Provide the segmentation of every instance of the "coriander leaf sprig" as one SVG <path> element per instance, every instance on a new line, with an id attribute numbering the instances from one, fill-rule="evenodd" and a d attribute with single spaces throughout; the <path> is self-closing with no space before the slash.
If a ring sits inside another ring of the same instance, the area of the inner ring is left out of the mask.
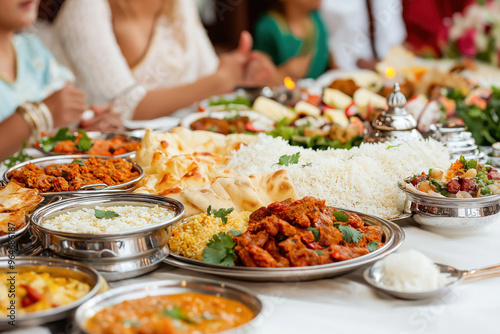
<path id="1" fill-rule="evenodd" d="M 221 265 L 226 266 L 233 266 L 236 259 L 236 252 L 233 250 L 236 244 L 233 240 L 233 229 L 227 233 L 221 232 L 217 234 L 212 236 L 212 237 L 207 244 L 202 254 L 203 262 L 211 264 Z"/>
<path id="2" fill-rule="evenodd" d="M 95 213 L 95 217 L 99 219 L 107 219 L 112 218 L 119 217 L 119 214 L 113 211 L 109 210 L 106 211 L 98 209 L 94 209 Z"/>
<path id="3" fill-rule="evenodd" d="M 234 211 L 234 208 L 226 208 L 228 209 L 223 208 L 215 210 L 212 210 L 211 205 L 207 208 L 207 214 L 216 217 L 220 218 L 223 224 L 227 224 L 227 215 Z"/>

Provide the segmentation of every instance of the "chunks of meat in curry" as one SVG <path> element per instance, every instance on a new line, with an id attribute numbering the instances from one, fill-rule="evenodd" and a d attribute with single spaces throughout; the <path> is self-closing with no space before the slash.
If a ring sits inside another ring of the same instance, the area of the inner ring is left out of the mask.
<path id="1" fill-rule="evenodd" d="M 267 207 L 262 207 L 251 214 L 247 231 L 239 236 L 232 238 L 236 244 L 235 249 L 241 265 L 249 267 L 296 267 L 326 264 L 355 258 L 369 253 L 368 244 L 373 241 L 378 242 L 378 248 L 382 246 L 383 233 L 380 226 L 366 224 L 355 213 L 349 213 L 347 222 L 337 221 L 334 214 L 336 210 L 325 205 L 325 201 L 310 197 L 306 197 L 300 200 L 294 201 L 290 199 L 280 202 L 273 203 Z M 337 226 L 346 225 L 361 232 L 361 239 L 355 243 L 345 241 L 342 233 Z"/>
<path id="2" fill-rule="evenodd" d="M 135 170 L 130 162 L 119 158 L 113 159 L 104 159 L 91 157 L 87 160 L 81 161 L 75 161 L 69 164 L 54 164 L 47 166 L 43 169 L 32 164 L 28 164 L 22 168 L 13 171 L 8 175 L 11 181 L 17 183 L 23 187 L 37 189 L 42 192 L 50 192 L 73 191 L 85 185 L 98 184 L 104 183 L 109 186 L 121 184 L 130 181 L 139 176 L 139 172 Z"/>
<path id="3" fill-rule="evenodd" d="M 249 117 L 245 116 L 236 116 L 238 117 L 222 119 L 210 117 L 204 117 L 197 120 L 190 124 L 190 128 L 193 130 L 199 130 L 210 131 L 222 134 L 227 135 L 231 133 L 242 133 L 253 130 L 248 125 L 250 121 Z"/>

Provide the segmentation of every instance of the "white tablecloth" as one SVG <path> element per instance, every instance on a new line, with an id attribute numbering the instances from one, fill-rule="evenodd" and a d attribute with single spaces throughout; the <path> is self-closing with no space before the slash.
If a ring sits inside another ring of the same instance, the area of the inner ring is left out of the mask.
<path id="1" fill-rule="evenodd" d="M 362 277 L 362 269 L 340 277 L 300 283 L 263 283 L 228 280 L 224 278 L 200 274 L 164 265 L 157 270 L 143 277 L 110 283 L 114 287 L 150 280 L 181 279 L 193 277 L 202 277 L 239 284 L 255 292 L 263 299 L 265 306 L 263 321 L 256 325 L 258 334 L 271 333 L 303 334 L 313 330 L 319 333 L 368 333 L 372 334 L 462 333 L 500 333 L 500 277 L 491 278 L 463 283 L 439 299 L 427 301 L 411 301 L 399 300 L 375 291 L 366 284 Z M 401 250 L 411 248 L 419 250 L 435 261 L 464 269 L 471 269 L 500 263 L 500 222 L 478 232 L 464 235 L 439 234 L 421 229 L 415 225 L 408 224 L 404 227 L 406 238 Z M 25 334 L 48 333 L 47 328 L 32 329 L 26 330 Z M 60 325 L 54 333 L 65 332 Z"/>

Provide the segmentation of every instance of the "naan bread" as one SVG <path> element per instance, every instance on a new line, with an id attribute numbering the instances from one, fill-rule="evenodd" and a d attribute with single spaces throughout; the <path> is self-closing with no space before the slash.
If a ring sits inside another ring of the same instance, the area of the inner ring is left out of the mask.
<path id="1" fill-rule="evenodd" d="M 185 189 L 182 194 L 188 202 L 205 212 L 210 205 L 213 209 L 228 208 L 234 208 L 235 212 L 248 211 L 254 211 L 263 206 L 266 206 L 274 202 L 282 201 L 289 198 L 298 199 L 298 195 L 290 176 L 286 170 L 279 170 L 274 172 L 245 175 L 238 175 L 234 177 L 226 178 L 217 178 L 210 188 L 196 189 Z"/>
<path id="2" fill-rule="evenodd" d="M 32 189 L 24 188 L 15 183 L 9 182 L 4 188 L 0 190 L 0 212 L 4 212 L 9 211 L 9 212 L 16 211 L 31 212 L 43 201 L 43 197 L 39 195 L 38 189 Z"/>
<path id="3" fill-rule="evenodd" d="M 13 212 L 8 212 L 0 213 L 0 236 L 3 236 L 9 234 L 9 222 L 11 223 L 10 227 L 14 227 L 14 231 L 16 231 L 26 225 L 26 220 L 24 212 L 20 211 L 17 211 Z"/>

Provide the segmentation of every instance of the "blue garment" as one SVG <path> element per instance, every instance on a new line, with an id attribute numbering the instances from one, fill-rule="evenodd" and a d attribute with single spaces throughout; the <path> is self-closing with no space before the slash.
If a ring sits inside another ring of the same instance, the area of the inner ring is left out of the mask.
<path id="1" fill-rule="evenodd" d="M 68 81 L 74 81 L 74 75 L 67 69 L 59 65 L 50 51 L 46 48 L 38 37 L 32 34 L 24 33 L 20 33 L 13 36 L 13 44 L 16 52 L 17 66 L 16 80 L 12 82 L 0 77 L 0 122 L 4 120 L 13 114 L 18 106 L 26 102 L 37 102 L 44 99 L 54 92 L 63 88 Z"/>

